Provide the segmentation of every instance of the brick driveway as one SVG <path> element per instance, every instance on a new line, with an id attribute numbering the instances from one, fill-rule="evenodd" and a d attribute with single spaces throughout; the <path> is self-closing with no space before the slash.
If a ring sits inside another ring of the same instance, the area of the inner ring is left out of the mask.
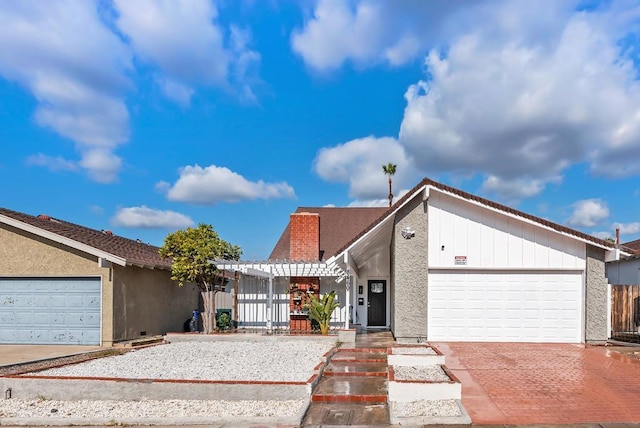
<path id="1" fill-rule="evenodd" d="M 474 424 L 560 424 L 606 422 L 640 423 L 640 361 L 602 347 L 566 344 L 470 343 L 431 343 L 446 356 L 446 365 L 462 383 L 462 400 Z"/>

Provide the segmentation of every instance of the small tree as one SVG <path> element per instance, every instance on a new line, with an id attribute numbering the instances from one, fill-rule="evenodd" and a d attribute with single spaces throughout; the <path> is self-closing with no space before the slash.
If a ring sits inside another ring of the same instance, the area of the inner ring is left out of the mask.
<path id="1" fill-rule="evenodd" d="M 335 290 L 327 294 L 322 295 L 319 300 L 313 293 L 309 295 L 310 299 L 306 306 L 307 306 L 310 318 L 318 323 L 322 334 L 324 335 L 328 334 L 330 323 L 330 321 L 333 311 L 339 306 L 339 302 L 335 300 L 336 294 Z"/>
<path id="2" fill-rule="evenodd" d="M 389 193 L 388 197 L 389 201 L 389 207 L 393 206 L 392 205 L 393 200 L 392 185 L 392 177 L 396 172 L 396 165 L 391 163 L 386 164 L 388 165 L 382 165 L 383 173 L 386 175 L 388 175 Z"/>
<path id="3" fill-rule="evenodd" d="M 198 284 L 204 304 L 204 310 L 202 314 L 204 333 L 211 333 L 215 327 L 215 293 L 224 286 L 224 278 L 220 278 L 218 269 L 210 261 L 219 259 L 232 260 L 238 260 L 242 253 L 241 248 L 221 239 L 211 225 L 200 224 L 195 228 L 189 228 L 171 233 L 165 238 L 164 243 L 159 252 L 161 257 L 172 259 L 171 271 L 173 280 L 177 281 L 179 286 L 184 286 L 185 282 Z"/>

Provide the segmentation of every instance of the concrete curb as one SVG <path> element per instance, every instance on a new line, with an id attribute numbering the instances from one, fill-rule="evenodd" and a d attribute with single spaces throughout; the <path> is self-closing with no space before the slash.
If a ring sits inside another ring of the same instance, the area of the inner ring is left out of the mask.
<path id="1" fill-rule="evenodd" d="M 301 425 L 312 400 L 308 399 L 298 414 L 290 417 L 240 417 L 236 418 L 224 417 L 190 417 L 168 418 L 83 418 L 73 417 L 69 418 L 57 417 L 35 418 L 16 418 L 6 417 L 0 418 L 0 426 L 5 427 L 58 426 L 72 426 L 77 427 L 88 426 L 179 426 L 183 427 L 194 426 L 201 428 L 231 426 L 235 427 L 254 426 L 276 426 L 280 427 L 289 426 L 297 427 Z"/>

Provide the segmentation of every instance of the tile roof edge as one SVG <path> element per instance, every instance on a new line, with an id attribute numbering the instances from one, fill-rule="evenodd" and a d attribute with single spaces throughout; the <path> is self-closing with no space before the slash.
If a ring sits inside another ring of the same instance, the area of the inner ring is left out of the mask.
<path id="1" fill-rule="evenodd" d="M 0 222 L 19 229 L 70 247 L 95 256 L 104 258 L 109 261 L 122 266 L 126 266 L 126 259 L 96 248 L 87 244 L 84 244 L 78 241 L 61 235 L 13 218 L 0 214 Z"/>
<path id="2" fill-rule="evenodd" d="M 120 266 L 136 266 L 145 268 L 165 270 L 170 270 L 170 265 L 160 264 L 148 264 L 132 258 L 125 258 L 96 247 L 42 228 L 37 226 L 6 215 L 0 212 L 0 222 L 24 231 L 92 255 L 99 258 L 103 258 L 108 261 Z M 94 232 L 99 233 L 98 230 L 90 228 L 60 219 L 49 217 L 50 220 L 54 220 L 62 224 L 67 224 Z M 149 244 L 139 243 L 129 238 L 119 236 L 115 237 L 127 240 L 134 244 L 143 245 L 147 245 L 158 248 Z M 20 215 L 38 218 L 29 214 L 23 213 L 16 211 L 4 209 Z"/>
<path id="3" fill-rule="evenodd" d="M 431 186 L 441 191 L 453 194 L 469 201 L 474 201 L 480 204 L 511 215 L 532 221 L 561 233 L 567 234 L 585 241 L 589 241 L 595 245 L 613 250 L 615 249 L 615 244 L 607 241 L 542 218 L 524 212 L 470 193 L 448 186 L 425 177 L 413 188 L 411 189 L 361 232 L 357 235 L 334 254 L 329 256 L 334 257 L 342 253 L 376 226 L 396 211 L 401 208 L 404 204 L 417 195 L 418 191 L 425 187 Z"/>

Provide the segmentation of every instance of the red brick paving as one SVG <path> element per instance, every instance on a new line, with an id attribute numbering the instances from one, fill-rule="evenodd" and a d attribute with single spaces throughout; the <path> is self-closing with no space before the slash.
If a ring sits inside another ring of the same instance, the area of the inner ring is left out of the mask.
<path id="1" fill-rule="evenodd" d="M 640 361 L 601 347 L 567 344 L 465 343 L 433 343 L 446 357 L 446 365 L 462 383 L 462 401 L 474 424 L 567 424 L 600 422 L 611 423 L 640 423 Z"/>

